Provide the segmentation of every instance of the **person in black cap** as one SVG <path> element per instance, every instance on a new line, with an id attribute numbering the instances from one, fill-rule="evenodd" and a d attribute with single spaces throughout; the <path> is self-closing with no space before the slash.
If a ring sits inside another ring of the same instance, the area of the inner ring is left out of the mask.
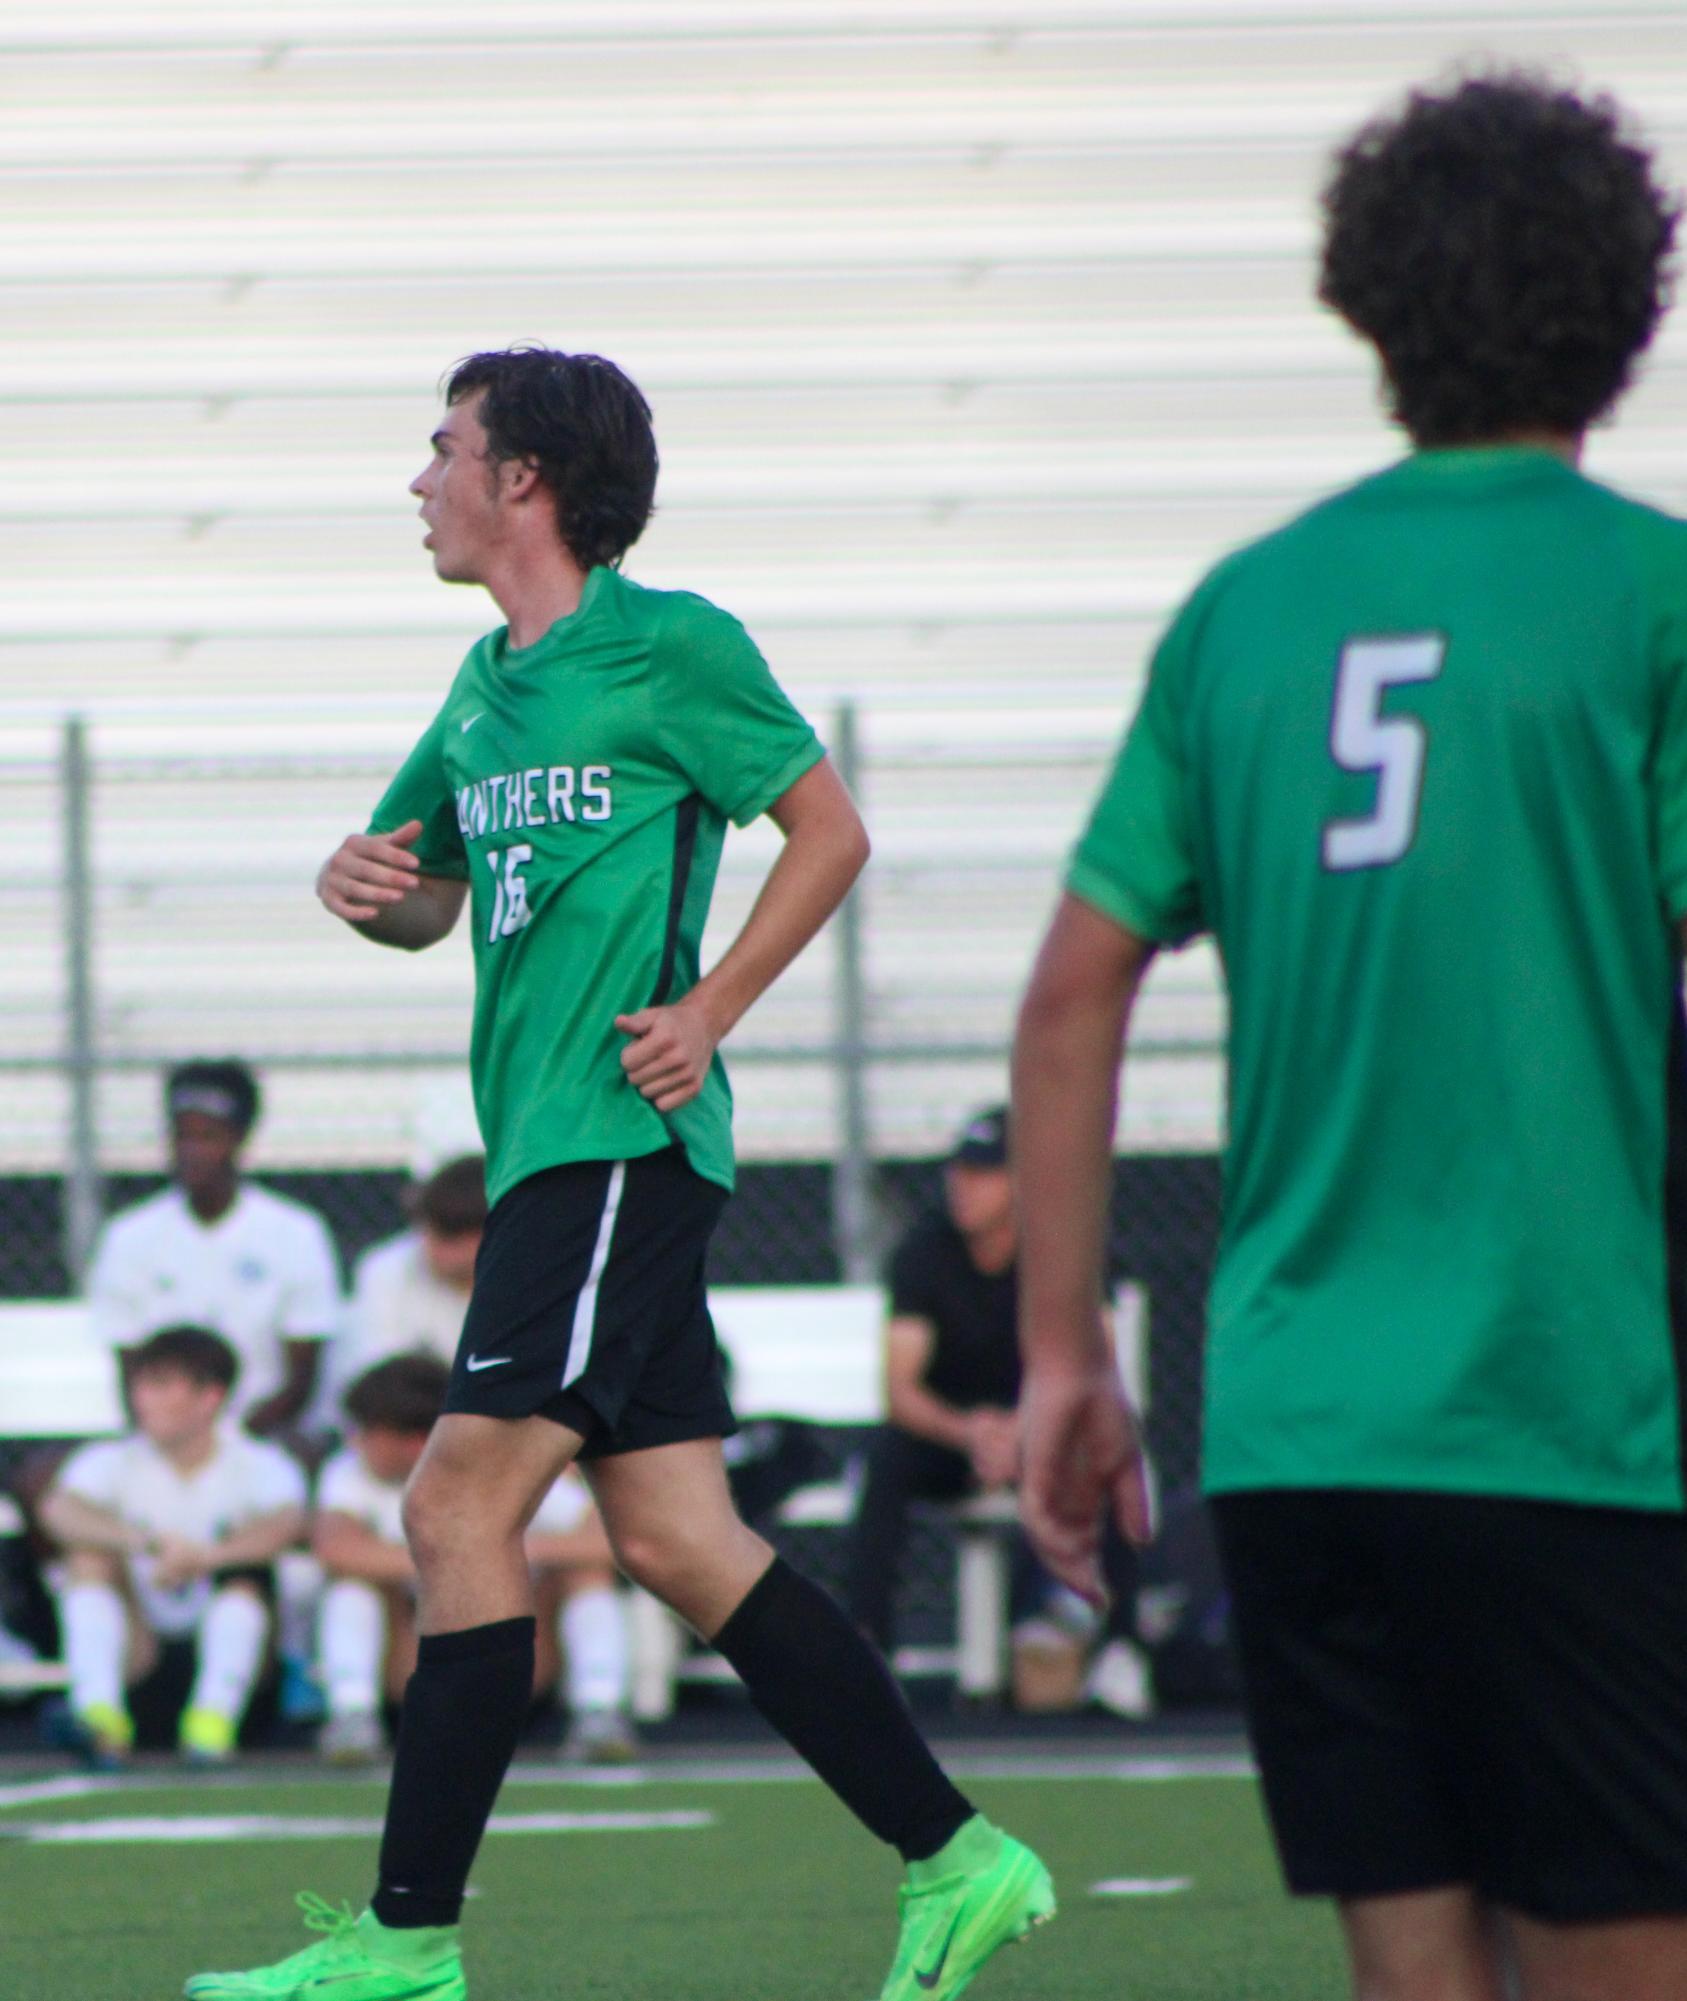
<path id="1" fill-rule="evenodd" d="M 234 1348 L 242 1366 L 229 1410 L 253 1435 L 274 1436 L 295 1424 L 309 1402 L 321 1343 L 337 1331 L 341 1311 L 338 1264 L 325 1224 L 315 1211 L 242 1178 L 240 1160 L 261 1107 L 257 1082 L 244 1062 L 226 1059 L 186 1061 L 167 1074 L 164 1087 L 171 1181 L 166 1189 L 109 1220 L 99 1240 L 87 1287 L 95 1331 L 113 1350 L 126 1354 L 162 1326 L 187 1319 L 216 1331 Z"/>
<path id="2" fill-rule="evenodd" d="M 1008 1112 L 996 1107 L 978 1114 L 965 1126 L 944 1168 L 944 1206 L 916 1222 L 893 1252 L 888 1273 L 889 1311 L 884 1340 L 887 1419 L 869 1448 L 865 1484 L 850 1539 L 845 1598 L 859 1625 L 888 1653 L 900 1562 L 911 1502 L 953 1500 L 1013 1485 L 1017 1474 L 1019 1369 L 1015 1261 L 1018 1237 L 1008 1153 Z M 1015 1566 L 1015 1620 L 1040 1613 L 1048 1581 L 1026 1553 Z"/>

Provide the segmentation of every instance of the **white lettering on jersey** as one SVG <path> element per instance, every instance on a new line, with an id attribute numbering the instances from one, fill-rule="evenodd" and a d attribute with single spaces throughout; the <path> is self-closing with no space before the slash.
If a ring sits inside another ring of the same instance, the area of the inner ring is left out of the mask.
<path id="1" fill-rule="evenodd" d="M 514 830 L 583 822 L 601 824 L 613 818 L 613 767 L 599 764 L 580 768 L 568 765 L 538 767 L 475 781 L 457 789 L 456 805 L 459 828 L 465 842 L 508 834 Z"/>
<path id="2" fill-rule="evenodd" d="M 612 776 L 612 769 L 608 765 L 586 766 L 581 772 L 582 820 L 594 822 L 608 821 L 612 813 L 612 798 L 608 782 Z"/>

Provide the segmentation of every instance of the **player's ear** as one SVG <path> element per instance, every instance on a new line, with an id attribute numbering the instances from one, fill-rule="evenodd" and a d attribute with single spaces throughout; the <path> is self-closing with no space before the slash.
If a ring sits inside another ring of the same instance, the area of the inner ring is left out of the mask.
<path id="1" fill-rule="evenodd" d="M 532 496 L 542 483 L 538 461 L 531 458 L 511 458 L 500 461 L 499 477 L 504 497 L 508 500 L 523 500 Z"/>

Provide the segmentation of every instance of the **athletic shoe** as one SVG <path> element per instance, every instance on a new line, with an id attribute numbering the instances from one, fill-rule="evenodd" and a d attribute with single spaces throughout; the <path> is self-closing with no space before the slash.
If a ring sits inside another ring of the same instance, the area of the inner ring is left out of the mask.
<path id="1" fill-rule="evenodd" d="M 895 1959 L 879 2001 L 949 2001 L 966 1987 L 1000 1945 L 1020 1940 L 1056 1914 L 1056 1899 L 1048 1871 L 1033 1851 L 975 1815 L 934 1858 L 911 1864 L 899 1895 L 901 1933 Z"/>
<path id="2" fill-rule="evenodd" d="M 92 1771 L 117 1772 L 126 1765 L 133 1747 L 135 1731 L 129 1712 L 115 1705 L 95 1702 L 76 1712 L 62 1701 L 53 1703 L 42 1713 L 41 1730 L 44 1740 L 54 1748 L 68 1751 L 82 1760 Z"/>
<path id="3" fill-rule="evenodd" d="M 327 1764 L 343 1767 L 363 1765 L 376 1761 L 384 1749 L 384 1738 L 380 1720 L 373 1712 L 355 1711 L 328 1718 L 318 1733 L 317 1749 Z"/>
<path id="4" fill-rule="evenodd" d="M 639 1747 L 632 1726 L 623 1712 L 615 1707 L 579 1710 L 572 1719 L 562 1746 L 562 1755 L 567 1762 L 595 1765 L 619 1765 L 633 1762 Z"/>
<path id="5" fill-rule="evenodd" d="M 313 1724 L 322 1722 L 327 1713 L 327 1703 L 310 1661 L 286 1653 L 279 1658 L 280 1675 L 277 1704 L 281 1719 L 288 1723 Z"/>
<path id="6" fill-rule="evenodd" d="M 1133 1721 L 1145 1720 L 1154 1713 L 1155 1701 L 1151 1672 L 1146 1656 L 1132 1641 L 1120 1638 L 1108 1642 L 1096 1653 L 1085 1679 L 1084 1693 L 1087 1700 L 1115 1715 Z"/>
<path id="7" fill-rule="evenodd" d="M 182 1714 L 178 1728 L 178 1742 L 181 1753 L 188 1762 L 200 1765 L 220 1765 L 228 1763 L 233 1757 L 237 1733 L 237 1721 L 209 1707 L 188 1707 Z"/>
<path id="8" fill-rule="evenodd" d="M 347 1905 L 335 1906 L 306 1891 L 296 1897 L 307 1928 L 325 1936 L 280 1963 L 241 1972 L 195 1974 L 186 1981 L 183 1992 L 188 2001 L 316 2001 L 316 1996 L 338 2001 L 467 2001 L 455 1926 L 416 1931 L 388 1931 L 368 1912 L 355 1919 Z"/>

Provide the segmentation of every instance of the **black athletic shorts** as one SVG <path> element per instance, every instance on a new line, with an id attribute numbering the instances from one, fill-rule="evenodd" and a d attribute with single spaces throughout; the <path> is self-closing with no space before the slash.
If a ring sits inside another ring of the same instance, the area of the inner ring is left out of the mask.
<path id="1" fill-rule="evenodd" d="M 587 1459 L 735 1431 L 705 1290 L 705 1250 L 728 1196 L 725 1190 L 695 1173 L 678 1145 L 631 1161 L 573 1163 L 539 1171 L 516 1184 L 491 1208 L 477 1259 L 472 1294 L 447 1394 L 446 1410 L 511 1419 L 543 1414 L 583 1433 Z"/>
<path id="2" fill-rule="evenodd" d="M 1257 1758 L 1286 1879 L 1294 1892 L 1361 1898 L 1458 1884 L 1540 1921 L 1573 1923 L 1687 1912 L 1687 1516 L 1487 1497 L 1345 1490 L 1226 1495 L 1213 1504 Z"/>

